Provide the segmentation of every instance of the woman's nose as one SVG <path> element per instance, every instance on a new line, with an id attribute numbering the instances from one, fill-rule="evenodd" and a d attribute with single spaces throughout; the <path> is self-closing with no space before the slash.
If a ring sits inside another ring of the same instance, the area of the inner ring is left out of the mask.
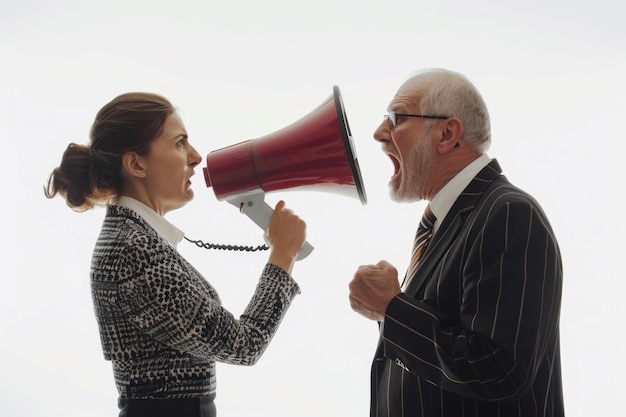
<path id="1" fill-rule="evenodd" d="M 191 166 L 195 166 L 199 164 L 202 160 L 202 156 L 199 154 L 195 148 L 191 147 L 191 151 L 189 155 L 189 159 L 190 163 Z"/>

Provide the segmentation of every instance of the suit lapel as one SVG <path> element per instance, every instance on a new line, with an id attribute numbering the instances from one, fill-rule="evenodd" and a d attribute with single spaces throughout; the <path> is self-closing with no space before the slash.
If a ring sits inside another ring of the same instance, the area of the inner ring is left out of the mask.
<path id="1" fill-rule="evenodd" d="M 494 158 L 488 165 L 479 172 L 457 199 L 429 244 L 425 252 L 420 260 L 420 264 L 414 275 L 410 280 L 405 291 L 406 294 L 415 297 L 424 284 L 432 275 L 434 270 L 464 225 L 469 214 L 479 201 L 487 187 L 501 174 L 501 169 L 497 161 Z"/>

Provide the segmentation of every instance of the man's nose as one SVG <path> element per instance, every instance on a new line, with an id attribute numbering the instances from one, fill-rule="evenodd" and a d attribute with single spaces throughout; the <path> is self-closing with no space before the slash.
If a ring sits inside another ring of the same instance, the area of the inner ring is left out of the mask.
<path id="1" fill-rule="evenodd" d="M 376 140 L 380 142 L 390 141 L 391 140 L 390 135 L 390 131 L 387 120 L 383 120 L 379 125 L 374 132 L 373 137 Z"/>

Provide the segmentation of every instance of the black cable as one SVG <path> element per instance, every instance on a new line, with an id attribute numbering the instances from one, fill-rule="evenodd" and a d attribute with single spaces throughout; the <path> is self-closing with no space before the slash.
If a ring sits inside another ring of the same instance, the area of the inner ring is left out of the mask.
<path id="1" fill-rule="evenodd" d="M 200 240 L 191 240 L 185 236 L 184 239 L 190 242 L 201 248 L 210 249 L 224 250 L 241 251 L 251 252 L 267 250 L 270 248 L 266 245 L 261 245 L 254 247 L 250 246 L 232 245 L 205 243 Z"/>

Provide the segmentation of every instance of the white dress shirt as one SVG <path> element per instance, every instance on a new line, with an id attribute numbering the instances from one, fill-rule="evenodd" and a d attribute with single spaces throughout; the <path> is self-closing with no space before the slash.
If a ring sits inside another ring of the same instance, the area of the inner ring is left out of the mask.
<path id="1" fill-rule="evenodd" d="M 435 196 L 430 203 L 430 207 L 437 220 L 434 225 L 433 234 L 437 231 L 443 220 L 456 200 L 462 192 L 469 184 L 472 180 L 485 166 L 489 164 L 491 160 L 484 152 L 483 154 L 463 169 L 444 186 Z"/>

